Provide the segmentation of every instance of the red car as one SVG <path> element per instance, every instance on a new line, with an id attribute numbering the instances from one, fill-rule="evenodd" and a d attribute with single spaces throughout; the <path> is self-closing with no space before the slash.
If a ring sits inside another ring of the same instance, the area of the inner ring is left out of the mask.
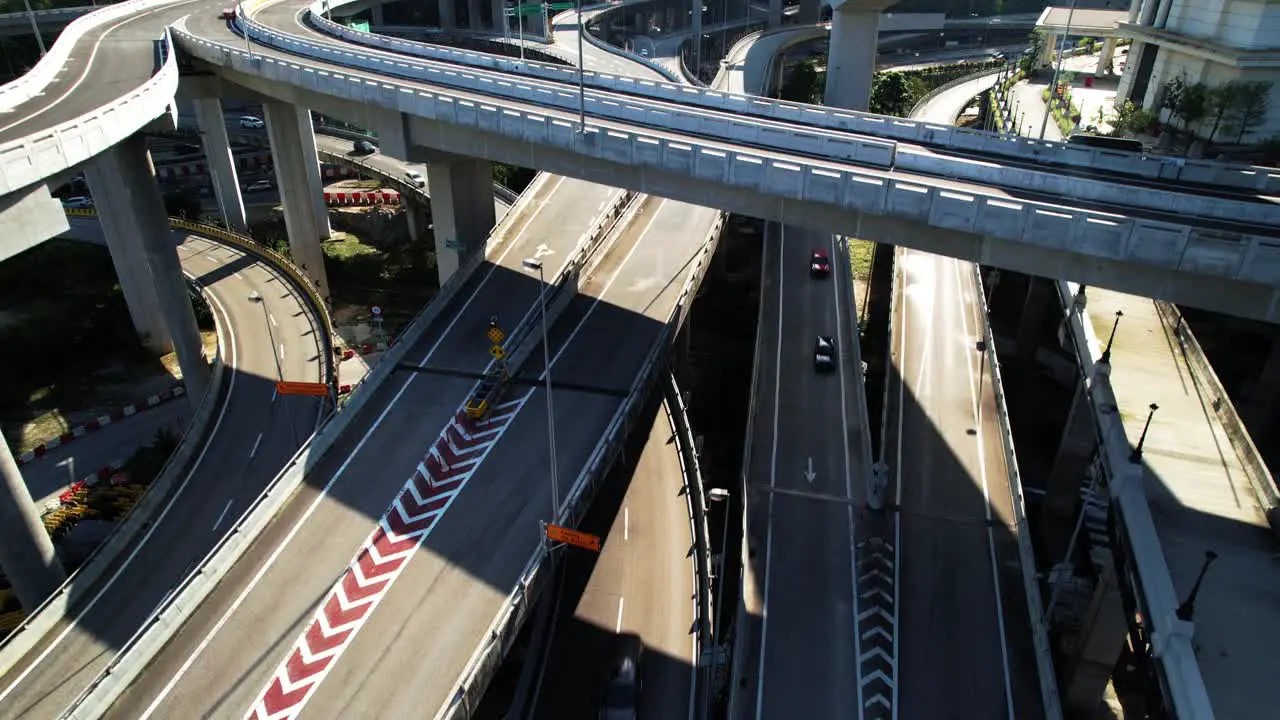
<path id="1" fill-rule="evenodd" d="M 819 278 L 829 276 L 831 267 L 829 258 L 825 250 L 818 249 L 813 252 L 810 262 L 810 273 L 811 277 Z"/>
<path id="2" fill-rule="evenodd" d="M 225 20 L 233 20 L 235 17 L 235 8 L 225 8 L 220 11 L 219 18 Z"/>

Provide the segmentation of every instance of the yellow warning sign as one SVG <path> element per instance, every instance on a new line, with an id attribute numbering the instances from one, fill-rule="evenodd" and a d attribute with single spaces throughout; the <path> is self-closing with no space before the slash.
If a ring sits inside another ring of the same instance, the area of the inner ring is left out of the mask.
<path id="1" fill-rule="evenodd" d="M 491 327 L 487 332 L 488 339 L 495 345 L 501 343 L 506 337 L 505 332 L 496 327 Z"/>
<path id="2" fill-rule="evenodd" d="M 546 524 L 546 534 L 549 539 L 555 542 L 561 542 L 597 552 L 601 550 L 601 541 L 599 536 L 551 524 Z"/>
<path id="3" fill-rule="evenodd" d="M 489 351 L 494 358 L 498 360 L 502 360 L 505 356 L 505 350 L 502 346 L 494 344 Z"/>

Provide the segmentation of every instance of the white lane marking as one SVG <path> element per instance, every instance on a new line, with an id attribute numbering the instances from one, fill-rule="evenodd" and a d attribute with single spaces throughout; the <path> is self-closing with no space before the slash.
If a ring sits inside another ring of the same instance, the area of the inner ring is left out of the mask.
<path id="1" fill-rule="evenodd" d="M 278 324 L 273 314 L 269 313 L 268 314 L 268 318 L 272 326 L 278 327 Z"/>
<path id="2" fill-rule="evenodd" d="M 249 455 L 252 459 L 255 455 L 264 434 L 260 432 L 255 440 Z"/>
<path id="3" fill-rule="evenodd" d="M 285 360 L 285 347 L 283 343 L 279 343 L 279 357 L 282 362 Z"/>
<path id="4" fill-rule="evenodd" d="M 1014 720 L 1015 716 L 1009 662 L 1009 656 L 1005 632 L 1004 611 L 999 576 L 999 568 L 995 552 L 993 528 L 991 527 L 992 513 L 986 468 L 980 407 L 981 400 L 978 396 L 974 381 L 974 367 L 968 343 L 970 336 L 969 314 L 963 305 L 966 295 L 961 262 L 947 257 L 946 261 L 953 265 L 957 281 L 957 292 L 961 301 L 959 309 L 965 341 L 964 353 L 970 381 L 969 386 L 974 399 L 975 437 L 977 446 L 979 470 L 982 484 L 989 553 L 992 575 L 997 623 L 999 632 L 1005 695 L 1009 720 Z M 971 290 L 975 293 L 982 291 L 976 284 Z"/>
<path id="5" fill-rule="evenodd" d="M 139 720 L 145 720 L 151 716 L 163 701 L 265 576 L 312 515 L 327 498 L 330 491 L 399 401 L 419 374 L 411 374 L 381 412 L 277 547 L 265 561 L 224 613 L 156 696 Z M 481 295 L 485 285 L 512 250 L 520 245 L 519 239 L 532 222 L 549 203 L 539 203 L 520 230 L 498 256 L 480 284 L 450 321 L 444 330 L 417 364 L 426 364 L 448 337 L 456 324 L 472 303 Z M 557 189 L 563 181 L 562 176 L 554 180 Z M 533 314 L 532 304 L 525 317 Z"/>
<path id="6" fill-rule="evenodd" d="M 624 506 L 624 541 L 629 540 L 629 508 Z"/>
<path id="7" fill-rule="evenodd" d="M 97 53 L 107 37 L 117 29 L 124 25 L 163 10 L 167 10 L 194 2 L 197 0 L 186 0 L 186 1 L 164 6 L 151 11 L 139 14 L 133 14 L 108 27 L 94 43 L 93 48 L 79 78 L 63 93 L 51 102 L 45 105 L 38 110 L 5 126 L 0 129 L 1 133 L 44 114 L 65 100 L 79 88 L 87 78 Z M 43 90 L 38 96 L 44 96 Z M 75 59 L 67 58 L 72 61 Z"/>
<path id="8" fill-rule="evenodd" d="M 232 273 L 233 277 L 237 278 L 239 280 L 243 281 L 245 280 L 243 276 L 237 271 Z"/>
<path id="9" fill-rule="evenodd" d="M 215 264 L 220 264 L 221 261 L 215 256 L 211 253 L 205 255 L 209 260 Z"/>
<path id="10" fill-rule="evenodd" d="M 857 584 L 858 574 L 856 554 L 856 532 L 853 502 L 846 506 L 850 561 L 850 587 L 852 606 L 851 622 L 854 645 L 853 671 L 857 697 L 858 708 L 864 708 L 862 683 L 860 637 L 858 630 L 859 596 Z M 842 438 L 846 497 L 852 501 L 854 497 L 849 442 L 849 428 L 847 407 L 845 375 L 850 370 L 846 363 L 840 362 L 839 374 Z M 842 307 L 844 298 L 839 289 L 839 279 L 844 273 L 833 273 L 832 289 L 836 315 L 837 348 L 844 348 Z M 836 236 L 830 236 L 828 243 L 829 256 L 846 263 L 850 262 L 847 253 L 837 253 Z M 812 458 L 809 458 L 810 485 L 812 483 Z M 860 343 L 860 337 L 851 338 L 852 343 Z M 861 374 L 861 368 L 852 368 L 854 372 Z M 870 483 L 870 476 L 865 481 Z"/>
<path id="11" fill-rule="evenodd" d="M 97 604 L 112 586 L 116 583 L 164 520 L 199 469 L 213 441 L 217 436 L 230 403 L 224 402 L 219 410 L 215 423 L 193 465 L 157 517 L 116 570 L 86 605 L 68 623 L 66 627 L 0 694 L 0 701 L 12 693 L 66 638 L 72 631 L 77 629 L 79 621 L 95 608 Z M 225 308 L 214 292 L 210 291 L 205 295 L 224 320 L 216 325 L 220 346 L 229 348 L 228 357 L 223 359 L 230 371 L 226 397 L 231 398 L 239 372 L 236 370 L 237 350 L 236 336 Z M 223 337 L 224 327 L 226 335 L 225 342 Z"/>
<path id="12" fill-rule="evenodd" d="M 273 390 L 271 402 L 274 404 L 276 401 L 278 397 L 278 386 L 276 386 Z"/>
<path id="13" fill-rule="evenodd" d="M 212 531 L 216 531 L 221 524 L 231 507 L 234 499 L 229 499 L 212 527 Z"/>
<path id="14" fill-rule="evenodd" d="M 783 319 L 783 295 L 785 274 L 782 260 L 785 246 L 785 225 L 779 223 L 778 275 L 778 295 L 775 360 L 775 368 L 770 469 L 770 490 L 776 488 L 780 391 L 781 377 L 781 358 Z M 769 493 L 767 520 L 764 589 L 761 612 L 762 618 L 759 661 L 757 675 L 756 719 L 762 717 L 765 679 L 766 645 L 768 634 L 768 608 L 771 585 L 771 569 L 774 492 Z M 768 265 L 768 243 L 765 241 L 762 261 Z M 766 239 L 768 230 L 766 225 Z"/>
<path id="15" fill-rule="evenodd" d="M 615 630 L 615 634 L 620 634 L 622 626 L 624 602 L 624 597 L 620 596 L 618 599 L 618 606 Z"/>

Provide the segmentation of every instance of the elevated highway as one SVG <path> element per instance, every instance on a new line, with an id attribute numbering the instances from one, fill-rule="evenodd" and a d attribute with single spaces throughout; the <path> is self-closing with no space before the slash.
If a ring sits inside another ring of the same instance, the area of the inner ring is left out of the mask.
<path id="1" fill-rule="evenodd" d="M 180 230 L 174 234 L 185 273 L 207 292 L 219 326 L 224 365 L 222 398 L 203 439 L 198 439 L 190 461 L 148 506 L 155 512 L 143 525 L 134 520 L 134 542 L 105 557 L 106 549 L 0 648 L 0 718 L 56 717 L 130 638 L 181 577 L 201 559 L 315 427 L 323 407 L 315 398 L 276 396 L 274 383 L 278 380 L 320 382 L 327 371 L 321 356 L 328 344 L 328 331 L 308 296 L 280 269 L 200 231 Z M 72 234 L 91 240 L 100 234 L 95 217 L 72 218 Z"/>

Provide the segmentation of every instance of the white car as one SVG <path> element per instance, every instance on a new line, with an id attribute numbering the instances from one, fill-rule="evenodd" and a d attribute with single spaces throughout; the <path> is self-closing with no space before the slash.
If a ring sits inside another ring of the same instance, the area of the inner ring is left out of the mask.
<path id="1" fill-rule="evenodd" d="M 264 179 L 253 182 L 244 188 L 244 192 L 259 192 L 268 191 L 274 188 L 273 182 L 269 179 Z"/>
<path id="2" fill-rule="evenodd" d="M 67 197 L 62 200 L 62 207 L 69 209 L 79 209 L 92 208 L 94 205 L 91 198 L 83 196 Z"/>
<path id="3" fill-rule="evenodd" d="M 260 129 L 265 128 L 265 122 L 260 118 L 253 116 L 242 116 L 239 120 L 240 127 L 246 129 Z"/>
<path id="4" fill-rule="evenodd" d="M 416 188 L 421 188 L 425 186 L 425 180 L 422 175 L 422 174 L 414 170 L 408 170 L 404 172 L 404 177 L 406 182 Z"/>

